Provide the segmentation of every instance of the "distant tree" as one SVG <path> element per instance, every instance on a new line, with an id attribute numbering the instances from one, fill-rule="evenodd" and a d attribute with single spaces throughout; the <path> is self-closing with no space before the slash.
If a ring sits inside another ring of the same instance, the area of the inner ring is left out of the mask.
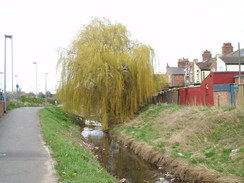
<path id="1" fill-rule="evenodd" d="M 41 92 L 39 92 L 38 95 L 39 98 L 45 98 L 45 94 Z"/>
<path id="2" fill-rule="evenodd" d="M 167 75 L 163 74 L 154 74 L 154 87 L 157 92 L 160 91 L 167 86 L 168 86 L 168 80 Z"/>
<path id="3" fill-rule="evenodd" d="M 53 94 L 49 91 L 46 92 L 47 98 L 52 98 L 53 96 Z"/>
<path id="4" fill-rule="evenodd" d="M 154 83 L 154 72 L 153 68 L 154 52 L 150 46 L 142 44 L 137 41 L 132 41 L 126 27 L 120 24 L 113 24 L 108 20 L 104 19 L 102 20 L 94 18 L 89 25 L 85 26 L 81 32 L 73 42 L 70 49 L 61 55 L 58 64 L 61 68 L 61 79 L 60 88 L 58 89 L 57 96 L 64 105 L 66 112 L 75 112 L 81 114 L 87 119 L 96 118 L 102 121 L 102 126 L 103 130 L 108 130 L 108 121 L 121 122 L 126 120 L 133 116 L 136 111 L 149 100 L 153 92 L 155 92 Z"/>
<path id="5" fill-rule="evenodd" d="M 30 92 L 26 95 L 29 97 L 35 96 L 36 95 L 32 92 Z"/>

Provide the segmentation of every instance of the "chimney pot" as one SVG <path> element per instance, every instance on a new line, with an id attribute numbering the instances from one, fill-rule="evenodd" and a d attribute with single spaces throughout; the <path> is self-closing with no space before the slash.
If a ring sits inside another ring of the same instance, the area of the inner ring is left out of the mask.
<path id="1" fill-rule="evenodd" d="M 222 50 L 222 54 L 225 55 L 226 55 L 233 52 L 233 47 L 231 43 L 223 43 Z"/>
<path id="2" fill-rule="evenodd" d="M 205 50 L 202 55 L 203 61 L 207 60 L 212 58 L 212 55 L 210 51 L 206 50 Z"/>

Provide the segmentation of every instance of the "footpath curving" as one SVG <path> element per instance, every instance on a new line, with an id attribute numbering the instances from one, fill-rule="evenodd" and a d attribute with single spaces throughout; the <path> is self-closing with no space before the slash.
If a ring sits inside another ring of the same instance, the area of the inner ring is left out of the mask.
<path id="1" fill-rule="evenodd" d="M 20 108 L 16 109 L 10 111 L 0 119 L 0 182 L 13 183 L 17 182 L 22 183 L 54 183 L 58 182 L 57 178 L 56 178 L 52 160 L 49 154 L 48 149 L 44 146 L 44 142 L 42 141 L 38 115 L 41 108 L 39 107 L 28 107 L 24 108 Z"/>

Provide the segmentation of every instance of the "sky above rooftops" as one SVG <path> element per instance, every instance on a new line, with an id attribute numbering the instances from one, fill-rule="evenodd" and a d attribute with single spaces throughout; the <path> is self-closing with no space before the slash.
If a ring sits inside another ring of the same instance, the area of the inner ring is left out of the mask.
<path id="1" fill-rule="evenodd" d="M 14 45 L 14 75 L 18 75 L 14 79 L 14 83 L 18 82 L 21 88 L 27 92 L 32 91 L 35 93 L 35 66 L 32 62 L 37 62 L 38 74 L 38 91 L 44 91 L 45 87 L 45 73 L 48 73 L 48 90 L 54 92 L 59 83 L 59 76 L 56 72 L 56 64 L 58 60 L 57 48 L 68 48 L 72 41 L 83 26 L 89 23 L 92 17 L 105 18 L 115 22 L 121 23 L 126 26 L 131 33 L 133 39 L 136 39 L 145 44 L 149 44 L 155 51 L 158 62 L 156 66 L 156 72 L 165 73 L 167 62 L 171 66 L 177 66 L 178 59 L 183 57 L 187 58 L 191 61 L 196 58 L 201 61 L 202 52 L 207 49 L 211 51 L 213 57 L 220 52 L 223 43 L 228 42 L 232 43 L 235 52 L 239 41 L 242 49 L 244 46 L 244 26 L 242 25 L 244 14 L 243 8 L 244 1 L 240 0 L 224 0 L 220 1 L 200 0 L 174 0 L 170 1 L 156 0 L 91 0 L 87 1 L 83 0 L 44 0 L 40 1 L 34 0 L 11 0 L 5 1 L 1 0 L 0 5 L 0 72 L 3 72 L 4 44 L 4 34 L 8 34 L 13 35 Z M 7 90 L 10 90 L 11 86 L 10 44 L 12 40 L 7 40 Z M 3 77 L 1 73 L 0 80 L 3 81 Z M 0 82 L 0 88 L 4 85 Z"/>

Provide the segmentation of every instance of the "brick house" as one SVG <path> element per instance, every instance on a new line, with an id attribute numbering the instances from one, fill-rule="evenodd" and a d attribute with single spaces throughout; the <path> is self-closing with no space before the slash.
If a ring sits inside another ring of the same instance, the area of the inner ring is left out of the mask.
<path id="1" fill-rule="evenodd" d="M 231 43 L 223 43 L 222 50 L 222 54 L 218 54 L 214 57 L 212 59 L 212 55 L 210 51 L 206 50 L 203 52 L 202 57 L 202 62 L 194 62 L 193 71 L 194 69 L 194 83 L 200 83 L 213 71 L 239 71 L 239 52 L 238 50 L 234 52 L 233 51 L 233 47 Z M 244 49 L 240 49 L 241 63 L 241 69 L 243 72 L 244 68 Z"/>
<path id="2" fill-rule="evenodd" d="M 168 76 L 169 86 L 172 87 L 179 87 L 191 84 L 193 83 L 193 69 L 192 71 L 193 62 L 190 62 L 187 58 L 183 58 L 178 60 L 178 67 L 169 67 L 168 63 L 166 69 L 166 75 Z"/>
<path id="3" fill-rule="evenodd" d="M 175 87 L 182 86 L 186 85 L 184 83 L 184 77 L 185 75 L 184 68 L 174 67 L 169 67 L 169 66 L 167 63 L 166 74 L 168 77 L 168 81 L 169 87 Z"/>
<path id="4" fill-rule="evenodd" d="M 236 50 L 238 51 L 227 53 L 229 54 L 222 55 L 222 57 L 221 58 L 224 63 L 225 67 L 225 70 L 228 71 L 239 71 L 239 50 Z M 240 49 L 240 61 L 241 69 L 243 72 L 244 68 L 244 48 L 242 49 Z"/>

